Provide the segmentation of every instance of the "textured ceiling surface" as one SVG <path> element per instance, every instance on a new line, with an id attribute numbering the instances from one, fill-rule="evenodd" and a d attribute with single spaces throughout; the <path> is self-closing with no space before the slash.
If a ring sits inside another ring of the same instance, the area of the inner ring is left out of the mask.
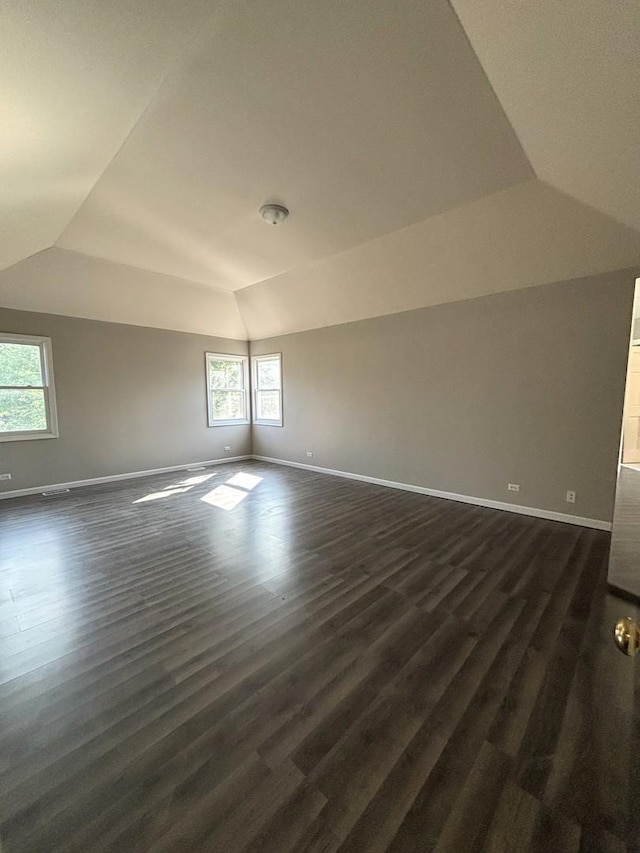
<path id="1" fill-rule="evenodd" d="M 640 262 L 640 130 L 639 6 L 635 0 L 516 3 L 506 0 L 278 0 L 258 5 L 245 0 L 7 0 L 0 12 L 1 121 L 0 304 L 129 322 L 201 330 L 204 315 L 212 333 L 242 336 L 243 320 L 254 338 L 633 265 Z M 291 208 L 290 220 L 276 229 L 263 224 L 256 211 L 267 200 L 281 201 Z M 164 308 L 145 307 L 146 294 L 156 292 Z"/>

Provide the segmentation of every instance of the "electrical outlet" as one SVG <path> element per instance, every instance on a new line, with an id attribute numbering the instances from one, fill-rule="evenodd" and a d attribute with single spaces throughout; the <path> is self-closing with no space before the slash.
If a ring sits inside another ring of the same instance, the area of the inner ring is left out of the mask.
<path id="1" fill-rule="evenodd" d="M 519 492 L 520 488 L 519 484 L 508 483 L 508 491 Z"/>
<path id="2" fill-rule="evenodd" d="M 311 451 L 307 451 L 306 454 L 307 458 L 312 458 L 313 456 L 313 452 Z"/>
<path id="3" fill-rule="evenodd" d="M 575 503 L 576 501 L 576 492 L 571 490 L 566 492 L 566 502 L 571 503 Z"/>
<path id="4" fill-rule="evenodd" d="M 231 451 L 231 449 L 232 449 L 230 445 L 226 445 L 225 447 L 224 445 L 224 452 Z"/>
<path id="5" fill-rule="evenodd" d="M 13 478 L 12 477 L 11 473 L 2 473 L 4 474 L 0 474 L 0 480 L 10 480 Z"/>

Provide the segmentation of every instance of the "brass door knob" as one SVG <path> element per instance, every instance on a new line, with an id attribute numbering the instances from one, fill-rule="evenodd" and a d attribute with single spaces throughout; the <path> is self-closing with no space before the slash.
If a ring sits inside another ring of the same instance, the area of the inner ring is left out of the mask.
<path id="1" fill-rule="evenodd" d="M 619 620 L 615 626 L 614 637 L 616 645 L 620 651 L 629 656 L 635 656 L 640 650 L 640 627 L 636 621 L 631 617 L 627 617 Z"/>

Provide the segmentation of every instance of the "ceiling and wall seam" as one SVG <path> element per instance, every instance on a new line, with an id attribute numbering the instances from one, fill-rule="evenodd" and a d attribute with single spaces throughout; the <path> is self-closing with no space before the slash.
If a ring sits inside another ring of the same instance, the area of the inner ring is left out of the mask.
<path id="1" fill-rule="evenodd" d="M 461 303 L 470 303 L 498 299 L 503 296 L 510 294 L 528 293 L 533 297 L 552 288 L 574 285 L 582 281 L 590 281 L 594 279 L 609 280 L 613 277 L 628 278 L 630 289 L 636 280 L 640 280 L 640 260 L 638 265 L 611 270 L 591 275 L 582 275 L 558 281 L 540 283 L 524 288 L 517 288 L 456 299 L 451 301 L 369 316 L 356 320 L 347 320 L 326 325 L 285 332 L 281 332 L 260 337 L 249 337 L 247 341 L 250 354 L 252 345 L 257 345 L 262 341 L 266 341 L 303 335 L 343 326 L 353 326 L 357 324 L 365 324 L 389 317 L 441 309 Z"/>
<path id="2" fill-rule="evenodd" d="M 53 248 L 58 252 L 62 252 L 72 255 L 78 255 L 111 265 L 125 268 L 156 276 L 173 281 L 177 283 L 186 283 L 194 287 L 221 294 L 235 296 L 235 292 L 231 291 L 212 285 L 190 279 L 181 278 L 181 277 L 151 269 L 137 266 L 132 264 L 127 264 L 104 257 L 85 252 L 81 252 L 60 246 L 54 244 L 43 251 Z"/>
<path id="3" fill-rule="evenodd" d="M 26 262 L 49 251 L 54 245 L 49 245 L 28 255 L 5 268 L 0 269 L 0 277 L 5 273 L 10 273 L 11 270 L 19 264 Z M 2 292 L 0 283 L 0 300 Z M 2 306 L 0 301 L 0 307 Z"/>
<path id="4" fill-rule="evenodd" d="M 193 282 L 176 280 L 168 276 L 113 263 L 56 247 L 52 247 L 14 265 L 8 270 L 0 272 L 0 305 L 5 308 L 24 311 L 175 330 L 189 333 L 210 335 L 247 341 L 247 330 L 233 294 Z"/>

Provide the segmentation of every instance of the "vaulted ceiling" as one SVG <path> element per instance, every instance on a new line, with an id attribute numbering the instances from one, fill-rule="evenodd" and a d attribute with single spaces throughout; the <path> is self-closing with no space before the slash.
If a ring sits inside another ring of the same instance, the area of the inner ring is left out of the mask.
<path id="1" fill-rule="evenodd" d="M 260 4 L 242 0 L 6 0 L 1 13 L 0 305 L 241 337 L 261 337 L 640 264 L 640 111 L 636 105 L 640 86 L 640 7 L 635 0 L 516 3 L 510 0 L 278 0 Z M 264 201 L 283 201 L 292 211 L 286 224 L 272 229 L 257 214 Z"/>

